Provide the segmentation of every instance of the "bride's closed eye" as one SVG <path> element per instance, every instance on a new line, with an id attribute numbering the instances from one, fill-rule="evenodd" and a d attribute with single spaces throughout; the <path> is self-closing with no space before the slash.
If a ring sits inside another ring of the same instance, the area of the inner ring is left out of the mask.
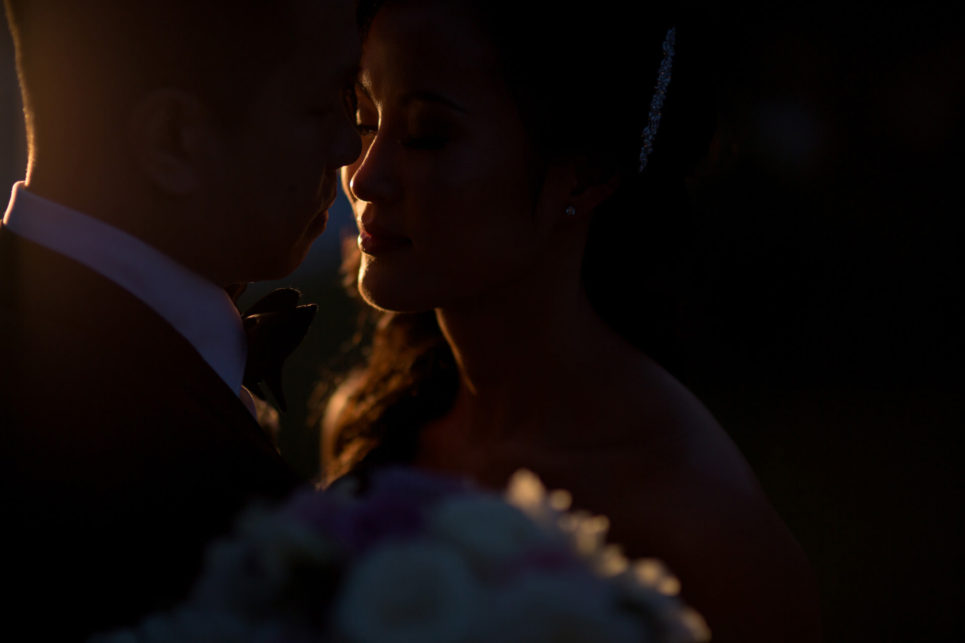
<path id="1" fill-rule="evenodd" d="M 377 133 L 379 118 L 378 113 L 369 97 L 357 84 L 352 94 L 355 101 L 354 117 L 356 129 L 360 135 L 364 137 L 373 135 Z"/>
<path id="2" fill-rule="evenodd" d="M 365 123 L 357 114 L 356 119 L 355 126 L 358 132 L 362 137 L 374 135 L 378 132 L 378 127 L 377 123 Z"/>

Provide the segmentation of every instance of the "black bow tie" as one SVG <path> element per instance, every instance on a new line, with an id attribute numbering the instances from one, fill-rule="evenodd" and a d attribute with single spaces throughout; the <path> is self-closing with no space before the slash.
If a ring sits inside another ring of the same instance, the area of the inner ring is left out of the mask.
<path id="1" fill-rule="evenodd" d="M 282 411 L 288 410 L 282 387 L 282 370 L 284 362 L 304 338 L 317 311 L 316 304 L 297 305 L 302 293 L 292 288 L 281 288 L 273 291 L 248 308 L 242 316 L 244 329 L 248 340 L 248 354 L 243 383 L 248 390 L 262 399 L 266 399 L 262 384 L 270 390 Z M 228 289 L 235 299 L 244 289 Z"/>

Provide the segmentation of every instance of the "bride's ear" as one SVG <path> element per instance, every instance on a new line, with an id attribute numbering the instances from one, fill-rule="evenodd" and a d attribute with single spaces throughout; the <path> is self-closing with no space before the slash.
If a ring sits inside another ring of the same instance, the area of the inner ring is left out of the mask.
<path id="1" fill-rule="evenodd" d="M 619 177 L 611 173 L 606 173 L 597 168 L 592 168 L 583 159 L 573 159 L 553 165 L 548 171 L 544 197 L 549 197 L 552 210 L 566 215 L 564 220 L 586 220 L 591 213 L 617 190 L 621 181 Z"/>
<path id="2" fill-rule="evenodd" d="M 214 151 L 210 148 L 214 140 L 210 114 L 198 98 L 187 92 L 170 87 L 153 91 L 140 100 L 131 112 L 127 126 L 128 142 L 132 149 L 135 160 L 146 180 L 162 191 L 177 196 L 185 196 L 199 190 L 203 184 L 209 158 Z"/>
<path id="3" fill-rule="evenodd" d="M 608 172 L 596 167 L 591 167 L 583 158 L 572 162 L 572 186 L 570 198 L 576 216 L 582 215 L 587 216 L 611 196 L 618 188 L 621 182 L 621 178 L 612 172 Z"/>

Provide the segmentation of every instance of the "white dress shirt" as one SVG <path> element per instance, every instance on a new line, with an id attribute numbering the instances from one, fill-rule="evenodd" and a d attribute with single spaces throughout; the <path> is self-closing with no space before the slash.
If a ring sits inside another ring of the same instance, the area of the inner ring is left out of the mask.
<path id="1" fill-rule="evenodd" d="M 137 238 L 97 219 L 30 193 L 21 181 L 13 186 L 11 198 L 1 224 L 9 231 L 83 264 L 128 291 L 152 309 L 188 340 L 201 356 L 251 411 L 250 398 L 242 386 L 247 353 L 247 343 L 240 315 L 226 291 Z"/>

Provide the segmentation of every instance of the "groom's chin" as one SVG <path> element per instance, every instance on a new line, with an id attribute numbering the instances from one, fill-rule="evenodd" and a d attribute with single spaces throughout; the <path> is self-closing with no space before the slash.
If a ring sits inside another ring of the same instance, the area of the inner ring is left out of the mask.
<path id="1" fill-rule="evenodd" d="M 307 228 L 305 235 L 307 242 L 306 253 L 307 251 L 307 247 L 310 247 L 324 232 L 327 226 L 329 215 L 328 209 L 325 209 L 316 215 Z"/>
<path id="2" fill-rule="evenodd" d="M 285 278 L 297 269 L 305 260 L 312 246 L 325 231 L 328 220 L 328 211 L 323 211 L 315 216 L 306 228 L 303 234 L 276 263 L 272 268 L 273 274 L 266 276 L 262 280 L 272 280 Z"/>

